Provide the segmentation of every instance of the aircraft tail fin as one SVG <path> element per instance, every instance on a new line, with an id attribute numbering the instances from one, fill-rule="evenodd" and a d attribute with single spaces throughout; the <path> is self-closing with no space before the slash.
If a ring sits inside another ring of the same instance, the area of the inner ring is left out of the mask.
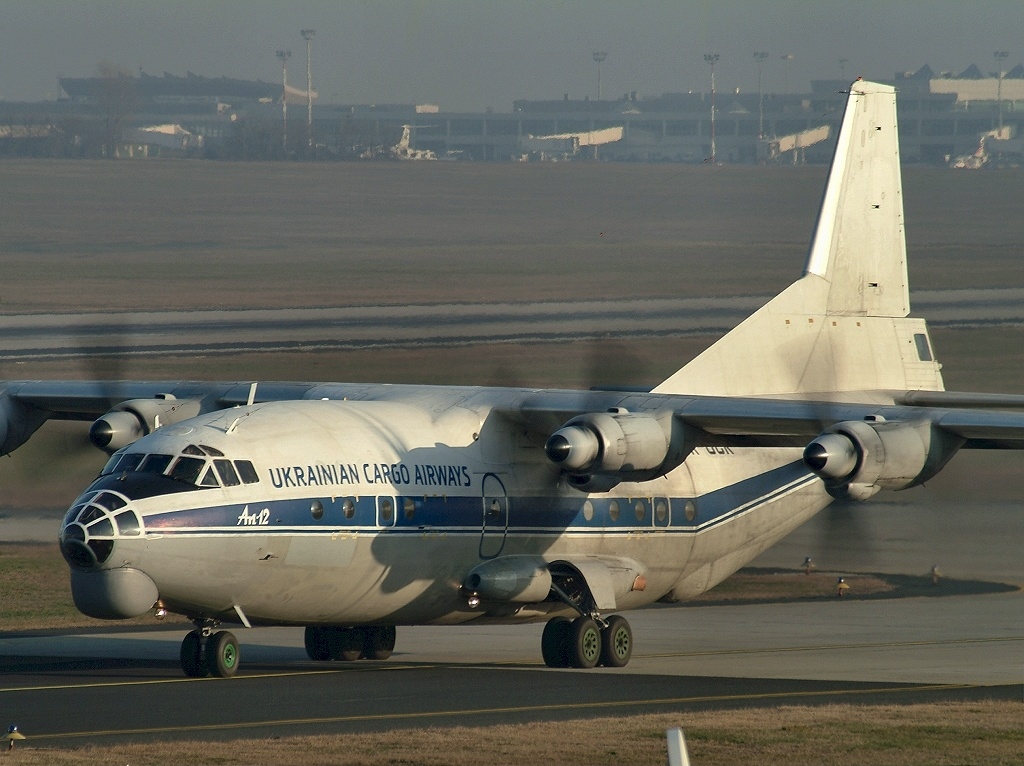
<path id="1" fill-rule="evenodd" d="M 934 359 L 924 320 L 908 318 L 910 308 L 905 245 L 895 88 L 858 79 L 851 86 L 803 276 L 700 355 L 653 390 L 657 392 L 714 395 L 774 395 L 876 390 L 943 390 L 939 364 Z"/>

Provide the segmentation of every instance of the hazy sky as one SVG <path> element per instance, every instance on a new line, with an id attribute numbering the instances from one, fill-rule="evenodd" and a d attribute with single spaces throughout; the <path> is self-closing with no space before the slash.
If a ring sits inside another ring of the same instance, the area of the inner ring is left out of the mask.
<path id="1" fill-rule="evenodd" d="M 0 0 L 0 99 L 41 100 L 58 96 L 58 76 L 91 76 L 102 59 L 156 75 L 169 72 L 279 81 L 280 69 L 275 50 L 292 50 L 288 81 L 302 87 L 305 79 L 305 45 L 298 30 L 313 27 L 313 74 L 321 100 L 345 103 L 438 103 L 444 110 L 511 110 L 512 100 L 597 96 L 597 69 L 592 52 L 608 52 L 600 74 L 607 99 L 634 90 L 642 96 L 710 88 L 704 53 L 720 53 L 716 76 L 719 89 L 757 90 L 754 50 L 770 52 L 763 67 L 765 92 L 808 91 L 809 80 L 840 77 L 840 59 L 847 59 L 845 75 L 891 80 L 895 71 L 914 70 L 927 63 L 937 70 L 960 71 L 975 61 L 982 69 L 994 69 L 993 51 L 1008 50 L 1007 69 L 1024 60 L 1024 1 L 1020 0 L 692 0 L 637 1 L 621 0 L 304 0 L 269 2 L 211 0 Z"/>

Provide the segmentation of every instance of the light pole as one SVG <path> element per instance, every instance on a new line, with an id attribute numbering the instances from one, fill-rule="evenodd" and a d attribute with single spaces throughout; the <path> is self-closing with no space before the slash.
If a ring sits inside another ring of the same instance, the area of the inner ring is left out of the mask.
<path id="1" fill-rule="evenodd" d="M 795 57 L 792 53 L 781 55 L 782 60 L 785 62 L 784 71 L 784 93 L 789 94 L 788 85 L 788 73 L 789 65 Z"/>
<path id="2" fill-rule="evenodd" d="M 758 136 L 759 140 L 763 140 L 764 136 L 763 123 L 763 101 L 762 78 L 762 67 L 764 60 L 770 55 L 765 51 L 754 51 L 753 56 L 758 68 L 758 82 L 759 104 L 759 125 Z"/>
<path id="3" fill-rule="evenodd" d="M 1002 138 L 1003 118 L 1003 112 L 1001 96 L 1001 88 L 1003 76 L 1003 62 L 1009 56 L 1008 51 L 995 51 L 993 54 L 996 64 L 998 81 L 997 88 L 998 114 L 998 125 L 1000 133 L 1000 138 Z"/>
<path id="4" fill-rule="evenodd" d="M 316 31 L 312 29 L 305 29 L 300 31 L 302 38 L 306 41 L 307 55 L 307 135 L 309 152 L 312 152 L 313 148 L 312 115 L 312 86 L 311 63 L 311 43 Z"/>
<path id="5" fill-rule="evenodd" d="M 711 69 L 711 165 L 715 167 L 716 161 L 716 135 L 715 137 L 716 122 L 715 93 L 716 95 L 715 82 L 715 63 L 720 59 L 720 55 L 716 53 L 710 53 L 704 55 L 705 62 L 710 65 Z"/>
<path id="6" fill-rule="evenodd" d="M 282 80 L 283 84 L 282 97 L 282 148 L 287 156 L 287 61 L 291 54 L 291 50 L 277 50 L 276 55 L 282 64 Z"/>
<path id="7" fill-rule="evenodd" d="M 597 92 L 597 97 L 598 101 L 601 101 L 603 96 L 602 90 L 601 69 L 601 64 L 607 57 L 607 52 L 600 51 L 596 51 L 592 53 L 593 59 L 597 64 L 598 85 Z"/>

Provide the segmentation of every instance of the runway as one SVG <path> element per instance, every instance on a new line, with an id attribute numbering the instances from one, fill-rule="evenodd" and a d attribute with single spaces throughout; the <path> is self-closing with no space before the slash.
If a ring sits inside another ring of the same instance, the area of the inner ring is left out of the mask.
<path id="1" fill-rule="evenodd" d="M 556 302 L 393 305 L 295 309 L 176 311 L 0 315 L 0 361 L 19 361 L 116 353 L 136 355 L 179 354 L 244 351 L 267 351 L 464 345 L 473 343 L 532 342 L 720 334 L 728 331 L 771 297 L 755 295 L 712 298 L 675 298 Z M 933 327 L 961 327 L 1024 324 L 1024 288 L 924 291 L 913 293 L 914 314 L 925 317 Z"/>

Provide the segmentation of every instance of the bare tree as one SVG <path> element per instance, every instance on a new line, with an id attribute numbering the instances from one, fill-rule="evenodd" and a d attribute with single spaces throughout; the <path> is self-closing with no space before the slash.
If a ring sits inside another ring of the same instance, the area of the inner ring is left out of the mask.
<path id="1" fill-rule="evenodd" d="M 93 97 L 105 126 L 104 145 L 104 152 L 107 157 L 112 158 L 116 157 L 118 144 L 122 139 L 126 127 L 139 104 L 139 100 L 136 80 L 125 67 L 105 60 L 99 63 L 97 70 L 97 78 Z"/>

